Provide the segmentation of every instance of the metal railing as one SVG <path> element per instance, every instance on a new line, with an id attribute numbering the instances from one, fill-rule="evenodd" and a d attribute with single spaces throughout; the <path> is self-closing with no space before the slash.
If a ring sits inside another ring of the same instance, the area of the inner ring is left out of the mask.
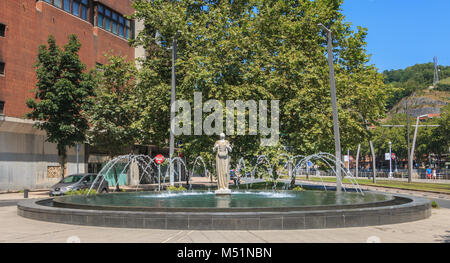
<path id="1" fill-rule="evenodd" d="M 314 177 L 319 175 L 323 177 L 331 176 L 335 176 L 333 172 L 330 170 L 303 169 L 298 169 L 296 175 L 297 176 L 310 176 Z M 436 180 L 450 180 L 450 169 L 436 169 Z M 392 172 L 392 179 L 408 179 L 408 169 L 397 169 Z M 420 179 L 425 180 L 429 178 L 427 178 L 426 169 L 413 169 L 413 179 Z M 358 174 L 358 178 L 366 178 L 371 179 L 373 175 L 373 171 L 370 169 L 359 169 Z M 389 179 L 389 169 L 381 169 L 376 172 L 377 178 L 385 179 Z M 355 176 L 356 169 L 350 169 L 350 172 Z M 430 179 L 434 179 L 433 177 Z"/>

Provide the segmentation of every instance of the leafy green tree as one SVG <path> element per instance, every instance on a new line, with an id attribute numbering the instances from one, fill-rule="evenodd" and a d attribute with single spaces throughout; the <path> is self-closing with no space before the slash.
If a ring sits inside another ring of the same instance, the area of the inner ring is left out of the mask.
<path id="1" fill-rule="evenodd" d="M 59 161 L 61 168 L 61 176 L 64 177 L 64 167 L 67 157 L 67 147 L 72 147 L 79 143 L 84 142 L 86 138 L 85 135 L 89 127 L 86 119 L 82 114 L 87 99 L 93 95 L 93 88 L 92 81 L 89 74 L 83 73 L 86 67 L 79 59 L 78 55 L 81 45 L 75 35 L 70 35 L 68 43 L 61 49 L 56 44 L 55 38 L 51 34 L 48 38 L 48 46 L 44 45 L 40 45 L 37 59 L 36 68 L 37 77 L 38 81 L 36 85 L 35 96 L 36 100 L 30 99 L 25 103 L 32 111 L 26 114 L 26 117 L 39 121 L 34 125 L 47 133 L 47 142 L 56 143 L 58 151 Z"/>
<path id="2" fill-rule="evenodd" d="M 143 105 L 146 112 L 156 111 L 152 117 L 143 122 L 141 127 L 152 131 L 149 140 L 156 144 L 166 145 L 165 138 L 169 137 L 169 100 L 161 97 L 170 98 L 171 54 L 170 46 L 177 32 L 182 31 L 178 38 L 177 83 L 177 99 L 187 100 L 193 105 L 194 91 L 202 91 L 204 101 L 217 98 L 224 106 L 226 100 L 280 100 L 280 131 L 283 135 L 281 144 L 292 146 L 294 154 L 310 154 L 320 151 L 334 152 L 331 105 L 326 48 L 326 37 L 317 23 L 322 23 L 333 30 L 336 76 L 342 143 L 348 147 L 357 145 L 362 138 L 368 138 L 366 123 L 375 124 L 384 114 L 388 88 L 384 87 L 383 78 L 372 65 L 368 65 L 369 57 L 365 51 L 367 30 L 359 26 L 355 32 L 345 21 L 340 8 L 342 0 L 292 1 L 287 0 L 265 1 L 260 0 L 224 1 L 168 1 L 158 0 L 152 1 L 138 0 L 133 3 L 136 12 L 134 17 L 144 22 L 145 28 L 132 43 L 136 45 L 143 45 L 148 55 L 142 63 L 142 74 L 146 77 L 141 88 L 146 91 Z M 217 138 L 213 136 L 180 136 L 186 157 L 201 155 L 212 160 L 211 147 Z M 229 136 L 236 149 L 232 154 L 233 160 L 250 153 L 258 152 L 261 135 L 255 136 Z"/>
<path id="3" fill-rule="evenodd" d="M 94 77 L 96 85 L 95 94 L 85 114 L 91 126 L 88 134 L 90 144 L 97 149 L 107 153 L 111 159 L 127 150 L 132 149 L 133 145 L 138 142 L 138 138 L 139 134 L 136 125 L 137 117 L 139 113 L 136 101 L 136 87 L 135 78 L 136 70 L 133 62 L 126 61 L 124 57 L 110 56 L 107 64 L 98 67 Z M 114 175 L 116 183 L 118 182 L 116 167 L 114 165 Z M 119 184 L 115 185 L 119 190 Z"/>

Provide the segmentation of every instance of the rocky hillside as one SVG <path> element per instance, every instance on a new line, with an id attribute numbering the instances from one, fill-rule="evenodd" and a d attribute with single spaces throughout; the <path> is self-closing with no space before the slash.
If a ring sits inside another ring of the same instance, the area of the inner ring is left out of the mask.
<path id="1" fill-rule="evenodd" d="M 436 114 L 441 113 L 441 108 L 447 105 L 450 101 L 450 91 L 442 91 L 434 90 L 431 86 L 429 89 L 417 91 L 409 96 L 402 99 L 390 110 L 389 114 L 401 113 L 405 113 L 405 105 L 407 101 L 410 109 L 410 113 L 412 117 L 416 117 L 421 115 L 430 114 Z"/>

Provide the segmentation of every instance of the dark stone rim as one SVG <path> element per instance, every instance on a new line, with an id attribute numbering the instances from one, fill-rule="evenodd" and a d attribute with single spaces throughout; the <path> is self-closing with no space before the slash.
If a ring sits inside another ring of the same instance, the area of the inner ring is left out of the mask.
<path id="1" fill-rule="evenodd" d="M 217 212 L 279 212 L 306 211 L 316 211 L 352 209 L 357 209 L 375 207 L 391 206 L 405 204 L 413 200 L 398 196 L 394 196 L 391 200 L 357 204 L 351 205 L 334 205 L 312 206 L 286 207 L 256 207 L 248 208 L 244 207 L 240 208 L 203 208 L 187 207 L 183 208 L 179 207 L 175 208 L 161 207 L 156 208 L 154 207 L 143 207 L 135 206 L 131 207 L 121 206 L 112 206 L 102 205 L 100 206 L 84 204 L 78 204 L 66 202 L 60 197 L 55 198 L 53 201 L 53 207 L 92 210 L 121 211 L 159 212 L 194 212 L 198 213 Z"/>
<path id="2" fill-rule="evenodd" d="M 204 212 L 202 213 L 212 212 L 282 212 L 303 211 L 330 210 L 353 209 L 388 206 L 398 205 L 410 202 L 412 201 L 406 198 L 393 196 L 390 200 L 367 203 L 344 205 L 333 205 L 311 206 L 285 207 L 250 207 L 252 208 L 244 207 L 227 208 L 195 207 L 154 207 L 124 206 L 94 205 L 72 203 L 64 200 L 64 197 L 57 197 L 53 199 L 53 206 L 57 207 L 78 209 L 93 210 L 124 211 L 158 212 L 197 212 L 195 213 Z M 112 195 L 131 194 L 129 193 L 115 193 Z M 372 193 L 376 195 L 381 193 Z M 256 193 L 260 191 L 252 191 Z"/>
<path id="3" fill-rule="evenodd" d="M 187 212 L 139 211 L 90 210 L 44 206 L 53 199 L 28 200 L 18 203 L 18 214 L 23 217 L 38 220 L 59 223 L 94 226 L 131 228 L 166 229 L 193 230 L 279 230 L 302 229 L 316 229 L 371 226 L 401 223 L 425 219 L 431 216 L 431 201 L 421 198 L 402 195 L 395 195 L 396 199 L 409 199 L 407 203 L 384 206 L 347 209 L 321 210 L 299 211 L 250 211 L 240 212 L 232 211 L 225 212 L 221 211 L 217 212 L 193 211 Z"/>

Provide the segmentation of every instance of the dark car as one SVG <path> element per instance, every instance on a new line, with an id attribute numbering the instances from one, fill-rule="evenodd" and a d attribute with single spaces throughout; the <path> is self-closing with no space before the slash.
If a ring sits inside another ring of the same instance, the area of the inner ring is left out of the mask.
<path id="1" fill-rule="evenodd" d="M 91 188 L 94 181 L 98 174 L 75 174 L 66 177 L 56 184 L 50 188 L 49 196 L 55 196 L 64 195 L 65 193 L 70 191 L 74 191 Z M 107 181 L 105 180 L 102 181 L 100 177 L 99 180 L 94 185 L 93 189 L 97 190 L 98 189 L 100 193 L 108 192 L 109 186 Z M 101 188 L 99 186 L 101 182 Z"/>

